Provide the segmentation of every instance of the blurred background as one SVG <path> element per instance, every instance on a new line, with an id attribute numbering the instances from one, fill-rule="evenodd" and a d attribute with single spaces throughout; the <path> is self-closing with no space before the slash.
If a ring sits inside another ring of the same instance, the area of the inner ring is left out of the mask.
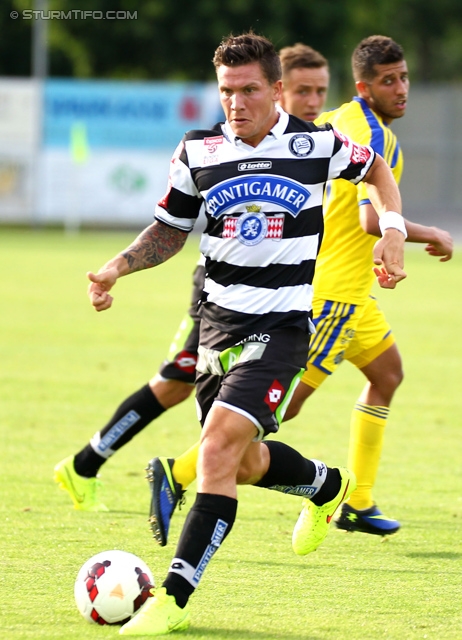
<path id="1" fill-rule="evenodd" d="M 332 78 L 327 107 L 335 107 L 355 95 L 349 60 L 354 47 L 364 37 L 374 34 L 390 35 L 404 47 L 411 78 L 411 90 L 406 117 L 392 124 L 404 151 L 405 167 L 401 189 L 407 218 L 444 227 L 462 239 L 462 61 L 462 2 L 458 0 L 312 0 L 119 0 L 1 0 L 0 23 L 0 225 L 62 226 L 70 231 L 84 227 L 141 228 L 152 221 L 154 206 L 165 190 L 170 156 L 185 130 L 209 126 L 222 119 L 211 58 L 222 36 L 251 29 L 270 38 L 278 49 L 301 41 L 316 48 L 329 60 Z"/>

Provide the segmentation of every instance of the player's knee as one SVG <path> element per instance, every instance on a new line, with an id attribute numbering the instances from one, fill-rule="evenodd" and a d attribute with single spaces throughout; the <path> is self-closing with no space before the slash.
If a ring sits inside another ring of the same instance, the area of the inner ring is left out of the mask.
<path id="1" fill-rule="evenodd" d="M 402 367 L 396 367 L 388 372 L 388 376 L 385 376 L 385 381 L 390 390 L 395 390 L 399 387 L 402 382 L 404 378 L 404 372 Z"/>
<path id="2" fill-rule="evenodd" d="M 397 367 L 384 370 L 377 380 L 371 382 L 384 397 L 384 401 L 390 402 L 393 395 L 402 382 L 404 377 L 404 373 L 401 367 Z"/>
<path id="3" fill-rule="evenodd" d="M 200 469 L 202 476 L 210 480 L 216 479 L 219 483 L 224 479 L 228 479 L 237 476 L 237 470 L 239 463 L 232 446 L 226 440 L 217 435 L 210 435 L 202 438 L 201 442 L 198 463 L 198 470 Z"/>

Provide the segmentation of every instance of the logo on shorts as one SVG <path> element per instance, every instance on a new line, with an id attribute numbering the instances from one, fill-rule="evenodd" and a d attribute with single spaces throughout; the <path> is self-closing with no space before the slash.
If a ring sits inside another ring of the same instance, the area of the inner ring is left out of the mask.
<path id="1" fill-rule="evenodd" d="M 189 374 L 193 374 L 195 370 L 197 361 L 197 357 L 196 355 L 186 351 L 182 351 L 175 357 L 174 362 L 174 366 L 180 369 Z"/>
<path id="2" fill-rule="evenodd" d="M 279 381 L 274 380 L 269 388 L 265 398 L 265 402 L 269 407 L 272 412 L 275 412 L 282 400 L 284 396 L 285 390 Z"/>
<path id="3" fill-rule="evenodd" d="M 289 149 L 294 156 L 301 157 L 305 157 L 309 155 L 313 152 L 315 146 L 314 141 L 310 135 L 304 134 L 295 134 L 291 139 L 289 143 Z"/>

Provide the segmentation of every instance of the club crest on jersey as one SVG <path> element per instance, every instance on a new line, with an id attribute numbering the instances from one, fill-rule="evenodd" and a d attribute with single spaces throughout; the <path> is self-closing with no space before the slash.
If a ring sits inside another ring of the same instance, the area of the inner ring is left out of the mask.
<path id="1" fill-rule="evenodd" d="M 294 156 L 301 157 L 306 157 L 312 153 L 315 145 L 314 141 L 310 135 L 306 134 L 295 134 L 289 142 L 289 149 Z"/>
<path id="2" fill-rule="evenodd" d="M 258 207 L 253 205 L 246 207 L 248 212 L 239 217 L 228 217 L 224 220 L 222 238 L 236 238 L 242 243 L 248 246 L 256 245 L 266 238 L 276 241 L 280 241 L 283 237 L 284 219 L 286 214 L 277 214 L 267 217 L 260 213 Z"/>
<path id="3" fill-rule="evenodd" d="M 247 246 L 252 246 L 258 244 L 266 237 L 267 231 L 267 223 L 266 216 L 261 213 L 255 213 L 249 212 L 239 217 L 236 226 L 236 237 L 241 243 Z"/>
<path id="4" fill-rule="evenodd" d="M 249 203 L 268 203 L 288 212 L 295 218 L 306 203 L 311 194 L 305 186 L 296 181 L 286 177 L 281 176 L 254 174 L 256 175 L 244 175 L 226 180 L 211 188 L 208 192 L 206 198 L 207 211 L 212 217 L 217 218 L 224 214 L 227 210 Z"/>

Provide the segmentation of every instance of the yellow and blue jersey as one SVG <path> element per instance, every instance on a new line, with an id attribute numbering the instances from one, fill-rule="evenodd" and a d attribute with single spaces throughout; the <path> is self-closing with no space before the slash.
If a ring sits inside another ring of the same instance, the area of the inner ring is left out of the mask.
<path id="1" fill-rule="evenodd" d="M 324 203 L 324 214 L 325 232 L 320 252 L 318 256 L 314 281 L 314 297 L 353 304 L 363 304 L 369 295 L 375 279 L 373 270 L 372 250 L 377 239 L 363 231 L 359 219 L 359 205 L 370 202 L 367 195 L 367 191 L 363 182 L 356 186 L 344 180 L 335 180 L 328 183 Z M 402 154 L 397 138 L 380 116 L 370 109 L 362 98 L 357 97 L 334 110 L 322 114 L 316 119 L 315 124 L 331 123 L 333 127 L 359 144 L 372 146 L 385 160 L 390 167 L 398 184 L 402 174 L 403 162 Z"/>

